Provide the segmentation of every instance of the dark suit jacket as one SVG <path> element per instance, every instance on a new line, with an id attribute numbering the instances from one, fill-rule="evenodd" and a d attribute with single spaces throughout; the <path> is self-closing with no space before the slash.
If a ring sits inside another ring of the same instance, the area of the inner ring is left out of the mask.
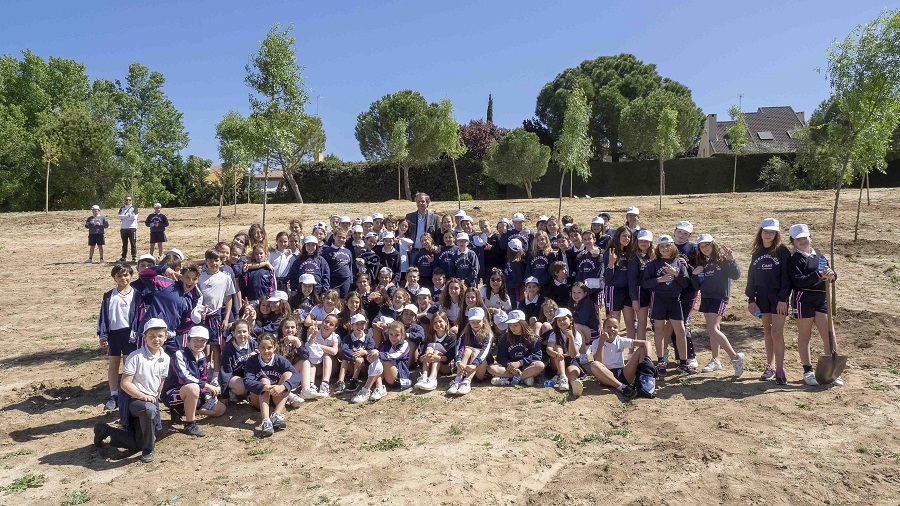
<path id="1" fill-rule="evenodd" d="M 425 232 L 430 234 L 434 240 L 434 244 L 440 244 L 437 235 L 440 229 L 440 217 L 433 211 L 429 209 L 426 211 L 425 228 Z M 418 212 L 415 211 L 406 215 L 406 218 L 410 225 L 407 231 L 406 237 L 414 241 L 417 235 L 418 217 Z"/>

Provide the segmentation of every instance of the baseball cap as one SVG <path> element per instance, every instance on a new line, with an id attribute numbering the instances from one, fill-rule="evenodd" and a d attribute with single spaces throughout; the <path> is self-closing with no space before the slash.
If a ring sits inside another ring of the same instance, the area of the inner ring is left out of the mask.
<path id="1" fill-rule="evenodd" d="M 554 320 L 559 318 L 569 316 L 567 317 L 572 317 L 572 314 L 570 310 L 566 308 L 560 308 L 558 309 L 557 309 L 554 315 Z"/>
<path id="2" fill-rule="evenodd" d="M 470 216 L 466 214 L 465 214 L 460 218 L 460 222 L 467 221 L 472 222 L 473 220 L 474 219 Z"/>
<path id="3" fill-rule="evenodd" d="M 287 301 L 288 297 L 287 293 L 283 291 L 278 290 L 273 292 L 273 293 L 267 300 L 270 302 Z"/>
<path id="4" fill-rule="evenodd" d="M 454 217 L 456 217 L 460 218 L 465 216 L 466 214 L 466 212 L 460 209 L 455 212 L 454 213 Z"/>
<path id="5" fill-rule="evenodd" d="M 313 230 L 318 229 L 320 229 L 324 231 L 327 231 L 327 225 L 323 222 L 318 222 L 320 223 L 316 223 L 313 227 Z"/>
<path id="6" fill-rule="evenodd" d="M 416 296 L 425 295 L 431 296 L 432 295 L 430 290 L 428 288 L 424 287 L 420 288 L 416 295 Z"/>
<path id="7" fill-rule="evenodd" d="M 789 231 L 791 238 L 795 239 L 802 238 L 810 237 L 809 229 L 807 224 L 795 224 L 790 227 Z"/>
<path id="8" fill-rule="evenodd" d="M 305 273 L 307 274 L 302 274 L 299 278 L 299 280 L 300 284 L 317 285 L 317 283 L 313 274 Z"/>
<path id="9" fill-rule="evenodd" d="M 663 234 L 658 237 L 657 242 L 658 245 L 665 244 L 669 244 L 673 243 L 673 240 L 671 236 Z"/>
<path id="10" fill-rule="evenodd" d="M 153 208 L 160 208 L 162 207 L 161 203 L 154 203 L 153 206 Z"/>
<path id="11" fill-rule="evenodd" d="M 303 243 L 306 244 L 311 243 L 318 244 L 318 240 L 319 239 L 314 236 L 310 235 L 304 238 Z"/>
<path id="12" fill-rule="evenodd" d="M 151 329 L 162 328 L 167 328 L 165 321 L 159 318 L 150 318 L 145 324 L 143 330 L 145 332 Z"/>
<path id="13" fill-rule="evenodd" d="M 350 324 L 352 325 L 357 323 L 366 322 L 366 317 L 363 315 L 358 313 L 353 315 L 352 315 L 350 319 Z"/>
<path id="14" fill-rule="evenodd" d="M 415 305 L 411 304 L 406 304 L 408 305 L 403 306 L 402 311 L 410 311 L 415 314 L 418 314 L 419 310 L 418 309 Z"/>
<path id="15" fill-rule="evenodd" d="M 519 310 L 512 310 L 507 316 L 505 323 L 508 324 L 524 321 L 526 317 L 523 311 Z"/>
<path id="16" fill-rule="evenodd" d="M 651 231 L 644 229 L 642 229 L 638 231 L 637 236 L 637 240 L 645 240 L 652 241 L 653 239 L 653 235 Z"/>
<path id="17" fill-rule="evenodd" d="M 143 261 L 147 260 L 151 261 L 155 263 L 156 261 L 155 257 L 151 254 L 144 254 L 138 258 L 138 261 Z"/>
<path id="18" fill-rule="evenodd" d="M 374 232 L 369 232 L 365 234 L 364 238 L 376 237 L 376 239 L 379 235 L 378 233 Z"/>
<path id="19" fill-rule="evenodd" d="M 371 216 L 364 216 L 362 219 L 362 223 L 373 223 L 373 217 Z"/>
<path id="20" fill-rule="evenodd" d="M 548 221 L 549 219 L 549 217 L 545 215 L 541 215 L 537 218 L 536 222 Z"/>
<path id="21" fill-rule="evenodd" d="M 515 239 L 510 240 L 508 244 L 508 247 L 510 250 L 518 252 L 523 250 L 523 245 L 521 241 L 517 238 L 513 238 Z"/>
<path id="22" fill-rule="evenodd" d="M 485 313 L 483 309 L 479 307 L 475 307 L 468 310 L 467 315 L 468 320 L 479 320 L 479 319 L 483 320 L 485 317 Z"/>
<path id="23" fill-rule="evenodd" d="M 363 230 L 362 226 L 358 225 L 354 225 L 351 229 L 351 231 L 357 233 L 355 232 L 362 233 L 363 231 Z"/>
<path id="24" fill-rule="evenodd" d="M 394 232 L 390 231 L 386 231 L 382 236 L 382 239 L 393 239 L 396 237 L 395 236 Z"/>
<path id="25" fill-rule="evenodd" d="M 630 214 L 639 215 L 640 213 L 639 208 L 634 206 L 631 206 L 626 209 L 626 214 Z"/>
<path id="26" fill-rule="evenodd" d="M 373 213 L 372 218 L 373 221 L 379 219 L 384 219 L 384 217 L 382 213 Z"/>
<path id="27" fill-rule="evenodd" d="M 532 276 L 525 278 L 524 284 L 526 285 L 530 283 L 540 284 L 538 279 L 536 277 Z"/>
<path id="28" fill-rule="evenodd" d="M 518 212 L 513 214 L 512 219 L 513 222 L 520 221 L 524 221 L 525 219 L 523 214 Z"/>
<path id="29" fill-rule="evenodd" d="M 339 223 L 350 223 L 353 221 L 347 216 L 341 216 L 339 219 Z"/>
<path id="30" fill-rule="evenodd" d="M 601 224 L 601 225 L 605 224 L 605 221 L 603 217 L 597 216 L 595 217 L 593 217 L 591 221 L 591 224 Z"/>
<path id="31" fill-rule="evenodd" d="M 176 248 L 172 248 L 172 249 L 164 251 L 163 253 L 166 254 L 171 254 L 175 255 L 179 257 L 181 261 L 184 261 L 185 257 L 183 253 L 180 249 Z"/>
<path id="32" fill-rule="evenodd" d="M 710 242 L 714 242 L 714 239 L 712 235 L 704 233 L 705 234 L 700 234 L 700 235 L 696 241 L 698 245 L 702 243 Z"/>
<path id="33" fill-rule="evenodd" d="M 500 310 L 494 315 L 493 320 L 498 329 L 503 330 L 507 330 L 508 327 L 507 322 L 508 315 L 504 311 Z"/>
<path id="34" fill-rule="evenodd" d="M 99 210 L 101 209 L 99 205 L 92 205 L 91 210 Z"/>
<path id="35" fill-rule="evenodd" d="M 456 235 L 456 241 L 464 240 L 465 241 L 470 241 L 469 236 L 466 232 L 461 232 Z"/>
<path id="36" fill-rule="evenodd" d="M 208 329 L 200 325 L 196 325 L 191 328 L 188 333 L 188 339 L 197 337 L 201 338 L 205 340 L 209 340 L 209 333 Z"/>
<path id="37" fill-rule="evenodd" d="M 780 231 L 780 224 L 778 220 L 774 218 L 766 218 L 762 220 L 761 227 L 764 230 L 776 231 Z"/>
<path id="38" fill-rule="evenodd" d="M 676 230 L 680 229 L 686 232 L 691 233 L 693 232 L 693 226 L 690 222 L 686 221 L 679 221 L 676 225 Z"/>

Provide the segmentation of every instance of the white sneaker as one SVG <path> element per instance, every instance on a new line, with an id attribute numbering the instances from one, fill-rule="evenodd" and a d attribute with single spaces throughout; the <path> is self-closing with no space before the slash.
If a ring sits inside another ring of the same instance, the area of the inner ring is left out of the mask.
<path id="1" fill-rule="evenodd" d="M 814 372 L 810 371 L 804 373 L 803 377 L 805 384 L 812 386 L 815 386 L 819 384 L 816 379 L 815 376 Z"/>
<path id="2" fill-rule="evenodd" d="M 689 366 L 693 366 L 695 368 L 699 367 L 698 362 L 696 358 L 692 358 L 687 361 L 687 365 Z"/>
<path id="3" fill-rule="evenodd" d="M 367 388 L 363 387 L 358 390 L 351 400 L 352 403 L 363 403 L 367 402 L 370 398 L 371 393 Z"/>
<path id="4" fill-rule="evenodd" d="M 721 363 L 716 359 L 711 359 L 707 365 L 702 369 L 702 372 L 707 373 L 715 371 L 721 369 Z"/>
<path id="5" fill-rule="evenodd" d="M 559 381 L 557 385 L 557 389 L 562 392 L 567 392 L 569 389 L 569 381 L 567 377 L 565 376 L 561 376 Z"/>
<path id="6" fill-rule="evenodd" d="M 324 397 L 316 390 L 310 387 L 308 387 L 301 390 L 300 395 L 301 398 L 307 400 L 318 400 Z"/>
<path id="7" fill-rule="evenodd" d="M 421 390 L 425 390 L 426 385 L 429 384 L 429 378 L 423 374 L 424 375 L 420 375 L 417 381 L 413 387 L 414 389 Z"/>
<path id="8" fill-rule="evenodd" d="M 322 398 L 326 398 L 329 397 L 330 393 L 330 386 L 328 382 L 321 382 L 320 386 L 318 390 L 319 394 Z"/>
<path id="9" fill-rule="evenodd" d="M 534 377 L 530 377 L 523 380 L 523 381 L 526 386 L 531 387 L 534 385 Z"/>
<path id="10" fill-rule="evenodd" d="M 370 398 L 372 401 L 376 401 L 384 397 L 387 393 L 385 385 L 380 387 L 376 387 L 371 393 Z"/>
<path id="11" fill-rule="evenodd" d="M 506 386 L 510 385 L 510 379 L 508 378 L 499 377 L 495 377 L 491 379 L 491 384 L 495 386 Z"/>
<path id="12" fill-rule="evenodd" d="M 741 377 L 743 373 L 745 361 L 743 353 L 737 353 L 737 358 L 731 361 L 734 369 L 734 377 L 737 378 Z"/>
<path id="13" fill-rule="evenodd" d="M 453 395 L 457 395 L 460 384 L 456 379 L 452 379 L 451 382 L 447 391 L 448 394 Z"/>
<path id="14" fill-rule="evenodd" d="M 584 389 L 584 385 L 581 379 L 575 379 L 572 384 L 572 392 L 573 396 L 578 397 L 582 395 Z"/>
<path id="15" fill-rule="evenodd" d="M 423 376 L 424 380 L 415 386 L 422 391 L 433 391 L 437 386 L 437 380 L 426 377 Z"/>
<path id="16" fill-rule="evenodd" d="M 471 379 L 464 379 L 458 388 L 457 395 L 461 395 L 460 396 L 468 394 L 471 390 Z"/>
<path id="17" fill-rule="evenodd" d="M 296 394 L 292 392 L 288 394 L 287 405 L 293 408 L 297 408 L 304 402 L 305 402 L 303 398 Z"/>
<path id="18" fill-rule="evenodd" d="M 844 382 L 841 376 L 837 376 L 833 382 L 833 385 L 838 386 L 844 386 Z"/>

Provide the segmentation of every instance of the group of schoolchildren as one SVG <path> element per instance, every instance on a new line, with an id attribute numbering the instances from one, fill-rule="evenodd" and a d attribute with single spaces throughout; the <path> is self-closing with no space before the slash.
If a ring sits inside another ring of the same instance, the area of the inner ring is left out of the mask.
<path id="1" fill-rule="evenodd" d="M 691 375 L 698 367 L 689 318 L 699 292 L 712 355 L 703 372 L 720 370 L 719 352 L 724 349 L 738 378 L 744 371 L 744 353 L 736 352 L 719 326 L 730 299 L 731 282 L 741 275 L 733 251 L 704 232 L 692 242 L 693 224 L 680 220 L 672 233 L 656 236 L 640 226 L 640 210 L 629 207 L 622 226 L 610 226 L 613 217 L 602 212 L 583 228 L 570 217 L 540 216 L 530 231 L 521 212 L 499 220 L 494 230 L 462 211 L 442 217 L 440 231 L 417 235 L 406 219 L 376 213 L 356 220 L 336 215 L 304 236 L 302 221 L 294 220 L 271 241 L 260 224 L 206 251 L 203 260 L 190 261 L 176 248 L 157 258 L 142 256 L 136 267 L 118 262 L 111 270 L 117 287 L 103 295 L 97 332 L 109 355 L 107 410 L 119 409 L 122 428 L 97 424 L 94 441 L 99 447 L 108 436 L 116 446 L 143 451 L 142 460 L 151 461 L 160 401 L 169 407 L 174 421 L 183 420 L 186 434 L 204 436 L 196 416 L 219 417 L 230 404 L 247 400 L 261 412 L 260 437 L 286 427 L 285 410 L 306 401 L 347 394 L 352 404 L 379 400 L 389 388 L 435 391 L 440 377 L 449 376 L 448 395 L 468 395 L 474 382 L 488 381 L 496 386 L 541 384 L 580 397 L 587 373 L 628 399 L 654 395 L 655 379 L 674 370 Z M 798 346 L 806 384 L 816 384 L 808 351 L 813 324 L 830 354 L 825 289 L 836 277 L 824 256 L 814 249 L 806 224 L 790 226 L 791 251 L 782 243 L 780 222 L 766 217 L 755 236 L 747 283 L 748 310 L 763 320 L 767 366 L 760 379 L 785 384 L 783 331 L 790 297 L 799 330 Z M 677 364 L 668 362 L 671 343 Z M 646 334 L 650 325 L 654 349 Z"/>

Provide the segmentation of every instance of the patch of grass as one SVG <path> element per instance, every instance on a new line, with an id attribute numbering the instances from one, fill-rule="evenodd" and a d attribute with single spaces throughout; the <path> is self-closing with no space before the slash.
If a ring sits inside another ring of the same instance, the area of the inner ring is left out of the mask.
<path id="1" fill-rule="evenodd" d="M 403 438 L 398 436 L 394 436 L 390 438 L 382 439 L 375 443 L 368 443 L 362 445 L 361 449 L 367 451 L 389 451 L 402 448 L 406 448 L 407 446 Z"/>
<path id="2" fill-rule="evenodd" d="M 543 403 L 544 401 L 544 399 L 536 398 L 535 400 L 534 398 L 532 402 L 536 404 L 539 403 Z"/>
<path id="3" fill-rule="evenodd" d="M 757 455 L 758 453 L 758 449 L 755 447 L 751 447 L 748 451 L 749 454 L 752 455 Z"/>
<path id="4" fill-rule="evenodd" d="M 9 486 L 1 488 L 6 494 L 15 493 L 20 493 L 30 488 L 38 488 L 45 484 L 47 478 L 42 474 L 26 474 L 26 475 L 13 481 Z"/>
<path id="5" fill-rule="evenodd" d="M 62 506 L 71 506 L 78 505 L 86 503 L 90 501 L 90 496 L 86 490 L 82 489 L 78 489 L 71 494 L 62 502 Z"/>
<path id="6" fill-rule="evenodd" d="M 23 449 L 18 449 L 11 452 L 8 452 L 0 456 L 0 461 L 3 461 L 15 456 L 25 455 L 29 455 L 33 453 L 31 450 L 26 449 L 22 448 Z"/>
<path id="7" fill-rule="evenodd" d="M 92 292 L 97 290 L 97 287 L 95 286 L 86 286 L 81 288 L 81 291 L 88 292 Z"/>
<path id="8" fill-rule="evenodd" d="M 493 446 L 494 445 L 490 442 L 483 442 L 485 443 L 480 443 L 480 445 L 486 448 L 492 448 Z"/>
<path id="9" fill-rule="evenodd" d="M 773 446 L 777 444 L 778 442 L 777 438 L 774 436 L 768 435 L 770 436 L 764 436 L 759 439 L 760 443 L 767 446 Z"/>
<path id="10" fill-rule="evenodd" d="M 324 495 L 320 496 L 315 504 L 321 506 L 340 506 L 340 501 L 336 499 L 331 499 Z"/>
<path id="11" fill-rule="evenodd" d="M 462 434 L 462 430 L 459 426 L 455 425 L 451 425 L 449 429 L 449 434 L 453 436 L 457 436 Z"/>
<path id="12" fill-rule="evenodd" d="M 275 450 L 270 447 L 260 447 L 258 448 L 254 448 L 248 451 L 248 455 L 253 456 L 257 456 L 271 453 Z"/>
<path id="13" fill-rule="evenodd" d="M 55 339 L 58 337 L 54 335 L 52 335 L 41 336 L 41 340 L 50 340 Z"/>
<path id="14" fill-rule="evenodd" d="M 586 443 L 590 442 L 599 441 L 603 442 L 608 440 L 605 434 L 588 433 L 583 436 L 581 440 L 582 443 Z"/>
<path id="15" fill-rule="evenodd" d="M 884 453 L 882 449 L 877 447 L 873 448 L 863 447 L 857 447 L 857 453 L 875 456 L 876 457 L 881 457 Z"/>
<path id="16" fill-rule="evenodd" d="M 870 383 L 866 385 L 866 388 L 877 391 L 883 391 L 888 390 L 888 386 L 876 383 Z"/>
<path id="17" fill-rule="evenodd" d="M 225 475 L 218 475 L 212 478 L 213 481 L 218 481 L 227 480 L 229 476 Z"/>
<path id="18" fill-rule="evenodd" d="M 699 378 L 692 376 L 682 376 L 675 379 L 674 384 L 681 386 L 689 386 L 694 384 L 698 382 Z"/>
<path id="19" fill-rule="evenodd" d="M 889 367 L 888 372 L 894 375 L 900 375 L 900 368 L 890 368 Z"/>
<path id="20" fill-rule="evenodd" d="M 414 402 L 419 405 L 423 405 L 429 402 L 433 399 L 433 397 L 423 396 L 417 396 L 415 397 L 414 398 Z"/>
<path id="21" fill-rule="evenodd" d="M 278 481 L 278 486 L 283 488 L 287 488 L 291 485 L 291 481 L 289 477 L 283 477 Z"/>
<path id="22" fill-rule="evenodd" d="M 813 410 L 812 406 L 808 403 L 796 401 L 795 404 L 798 408 L 803 409 L 801 410 L 811 411 Z"/>
<path id="23" fill-rule="evenodd" d="M 315 490 L 321 488 L 322 488 L 323 485 L 320 483 L 313 483 L 315 484 L 311 484 L 306 487 L 307 490 Z"/>
<path id="24" fill-rule="evenodd" d="M 544 436 L 545 438 L 555 442 L 557 447 L 560 449 L 569 449 L 570 445 L 569 441 L 565 437 L 558 433 L 549 433 Z"/>
<path id="25" fill-rule="evenodd" d="M 179 500 L 183 498 L 183 494 L 176 494 L 176 495 L 168 499 L 161 501 L 157 503 L 157 506 L 172 506 L 176 504 Z"/>
<path id="26" fill-rule="evenodd" d="M 672 405 L 668 402 L 664 401 L 660 401 L 657 403 L 659 407 L 666 408 L 672 407 L 670 406 Z"/>
<path id="27" fill-rule="evenodd" d="M 567 395 L 561 395 L 557 396 L 551 396 L 550 400 L 557 403 L 561 405 L 565 405 L 569 400 Z"/>
<path id="28" fill-rule="evenodd" d="M 630 428 L 622 426 L 616 426 L 609 430 L 604 433 L 608 436 L 619 436 L 627 438 L 631 436 L 632 432 Z"/>
<path id="29" fill-rule="evenodd" d="M 322 429 L 325 427 L 325 424 L 321 423 L 317 423 L 313 425 L 317 430 L 321 430 Z"/>
<path id="30" fill-rule="evenodd" d="M 408 393 L 403 393 L 398 396 L 398 399 L 402 402 L 404 402 L 410 398 L 412 396 Z"/>
<path id="31" fill-rule="evenodd" d="M 257 441 L 259 438 L 253 435 L 249 435 L 239 439 L 239 441 L 245 444 L 248 444 Z"/>

